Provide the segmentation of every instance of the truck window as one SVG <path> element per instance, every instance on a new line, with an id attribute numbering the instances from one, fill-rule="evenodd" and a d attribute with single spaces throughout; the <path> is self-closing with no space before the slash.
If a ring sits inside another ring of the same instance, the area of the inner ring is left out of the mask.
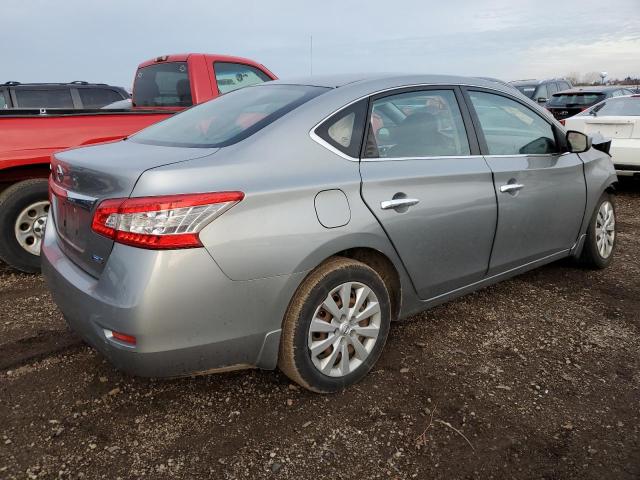
<path id="1" fill-rule="evenodd" d="M 15 94 L 18 108 L 55 108 L 74 109 L 73 102 L 69 88 L 41 89 L 15 88 Z"/>
<path id="2" fill-rule="evenodd" d="M 78 88 L 78 92 L 82 102 L 83 108 L 100 108 L 106 105 L 123 99 L 122 95 L 111 89 L 99 88 Z"/>
<path id="3" fill-rule="evenodd" d="M 218 90 L 222 94 L 247 86 L 253 85 L 272 80 L 269 76 L 257 68 L 244 64 L 224 62 L 214 62 L 214 68 Z"/>
<path id="4" fill-rule="evenodd" d="M 8 95 L 4 92 L 7 92 L 3 89 L 1 90 L 0 91 L 0 109 L 8 109 L 9 107 L 8 101 L 7 99 Z"/>
<path id="5" fill-rule="evenodd" d="M 133 105 L 140 107 L 165 107 L 169 106 L 184 107 L 193 105 L 188 70 L 187 62 L 170 62 L 151 65 L 138 70 L 133 87 Z"/>

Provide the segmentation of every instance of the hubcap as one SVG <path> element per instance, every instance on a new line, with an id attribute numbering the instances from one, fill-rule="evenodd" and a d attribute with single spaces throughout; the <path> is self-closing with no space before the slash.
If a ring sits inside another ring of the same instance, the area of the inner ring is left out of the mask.
<path id="1" fill-rule="evenodd" d="M 613 206 L 609 201 L 606 201 L 601 204 L 597 215 L 595 228 L 597 249 L 601 257 L 607 259 L 611 254 L 613 249 L 615 238 L 615 216 Z"/>
<path id="2" fill-rule="evenodd" d="M 45 230 L 47 221 L 47 217 L 50 205 L 48 201 L 40 201 L 28 206 L 18 216 L 15 223 L 15 234 L 18 244 L 26 251 L 39 257 L 42 240 Z"/>
<path id="3" fill-rule="evenodd" d="M 357 369 L 370 354 L 376 343 L 379 334 L 381 322 L 381 311 L 377 297 L 371 289 L 362 283 L 348 281 L 333 289 L 316 309 L 309 328 L 308 339 L 308 346 L 313 364 L 323 374 L 333 377 L 343 377 Z"/>

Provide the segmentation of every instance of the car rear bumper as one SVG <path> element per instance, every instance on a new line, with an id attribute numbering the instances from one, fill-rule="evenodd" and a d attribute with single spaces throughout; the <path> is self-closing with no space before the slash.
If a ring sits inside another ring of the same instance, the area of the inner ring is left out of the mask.
<path id="1" fill-rule="evenodd" d="M 304 274 L 273 277 L 250 281 L 233 281 L 227 278 L 204 248 L 167 251 L 152 251 L 116 244 L 99 279 L 92 277 L 75 265 L 59 248 L 56 230 L 50 227 L 46 232 L 42 250 L 42 270 L 53 297 L 72 329 L 109 359 L 116 368 L 135 375 L 160 377 L 190 375 L 222 369 L 251 368 L 276 368 L 281 322 L 291 296 Z M 137 344 L 131 346 L 111 338 L 110 330 L 134 336 Z"/>
<path id="2" fill-rule="evenodd" d="M 612 139 L 611 154 L 617 174 L 623 176 L 640 175 L 640 139 Z"/>

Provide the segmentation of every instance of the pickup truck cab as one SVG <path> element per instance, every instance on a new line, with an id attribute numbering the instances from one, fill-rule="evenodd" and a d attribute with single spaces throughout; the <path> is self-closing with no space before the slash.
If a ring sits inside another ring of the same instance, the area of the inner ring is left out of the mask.
<path id="1" fill-rule="evenodd" d="M 40 247 L 49 207 L 47 181 L 50 171 L 49 162 L 52 154 L 69 148 L 119 140 L 190 106 L 210 100 L 235 89 L 275 79 L 275 75 L 262 65 L 249 59 L 219 55 L 194 53 L 160 56 L 140 64 L 133 80 L 132 109 L 114 110 L 86 109 L 0 109 L 0 136 L 3 140 L 0 146 L 0 260 L 21 271 L 36 272 L 40 269 Z"/>

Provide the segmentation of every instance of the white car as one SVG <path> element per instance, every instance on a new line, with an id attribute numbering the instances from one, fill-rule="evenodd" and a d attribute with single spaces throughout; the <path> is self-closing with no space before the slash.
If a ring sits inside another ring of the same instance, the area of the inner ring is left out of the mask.
<path id="1" fill-rule="evenodd" d="M 598 133 L 607 138 L 611 139 L 610 153 L 618 175 L 623 176 L 640 175 L 640 94 L 609 98 L 576 115 L 565 120 L 566 130 L 575 130 L 590 135 Z"/>

